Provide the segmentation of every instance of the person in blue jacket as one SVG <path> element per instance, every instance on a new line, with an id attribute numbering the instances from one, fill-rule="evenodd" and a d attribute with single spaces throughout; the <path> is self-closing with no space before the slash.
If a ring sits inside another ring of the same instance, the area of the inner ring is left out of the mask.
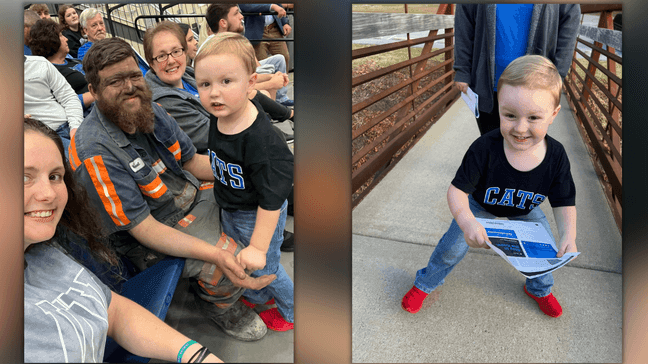
<path id="1" fill-rule="evenodd" d="M 260 39 L 281 39 L 289 35 L 292 30 L 284 7 L 278 4 L 239 4 L 242 13 L 251 13 L 276 12 L 276 15 L 253 15 L 244 17 L 245 28 L 245 32 L 244 36 L 252 43 L 258 60 L 260 61 L 272 55 L 279 54 L 283 55 L 287 65 L 290 58 L 287 46 L 285 42 L 261 42 Z"/>

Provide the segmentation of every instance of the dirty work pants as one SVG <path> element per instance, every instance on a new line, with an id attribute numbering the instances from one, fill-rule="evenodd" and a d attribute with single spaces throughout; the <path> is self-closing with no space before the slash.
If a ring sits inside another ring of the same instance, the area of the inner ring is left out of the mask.
<path id="1" fill-rule="evenodd" d="M 220 209 L 215 200 L 212 188 L 197 191 L 193 205 L 187 214 L 172 227 L 177 230 L 203 240 L 220 249 L 227 250 L 236 256 L 243 248 L 232 239 L 222 236 L 219 211 Z M 198 296 L 207 301 L 214 303 L 216 307 L 214 311 L 226 312 L 232 304 L 236 302 L 246 289 L 234 285 L 215 264 L 194 259 L 187 258 L 181 278 L 189 278 Z M 138 243 L 125 254 L 139 269 L 146 269 L 165 257 L 165 255 L 151 250 Z"/>

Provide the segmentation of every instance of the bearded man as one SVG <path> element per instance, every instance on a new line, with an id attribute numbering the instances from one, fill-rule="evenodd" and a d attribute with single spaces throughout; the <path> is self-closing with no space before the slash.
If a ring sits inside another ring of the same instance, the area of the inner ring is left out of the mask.
<path id="1" fill-rule="evenodd" d="M 287 85 L 289 81 L 286 64 L 287 62 L 285 56 L 281 54 L 272 55 L 261 60 L 257 59 L 257 67 L 256 72 L 258 75 L 255 87 L 258 90 L 265 90 L 270 93 L 270 97 L 275 99 L 279 103 L 285 106 L 294 106 L 294 101 L 287 96 Z M 205 17 L 209 28 L 207 34 L 213 34 L 221 32 L 232 32 L 241 34 L 245 34 L 244 19 L 238 4 L 219 4 L 211 4 L 207 9 Z"/>
<path id="2" fill-rule="evenodd" d="M 214 181 L 208 156 L 197 154 L 191 140 L 179 127 L 174 119 L 160 106 L 151 102 L 151 94 L 138 66 L 136 54 L 126 42 L 119 38 L 108 38 L 96 42 L 85 55 L 83 62 L 89 90 L 96 100 L 96 105 L 78 129 L 70 145 L 69 161 L 78 181 L 84 185 L 103 222 L 106 232 L 113 235 L 118 253 L 125 255 L 140 269 L 146 269 L 168 255 L 187 258 L 182 277 L 189 278 L 196 295 L 196 304 L 203 314 L 214 322 L 228 335 L 243 341 L 258 340 L 265 335 L 267 329 L 260 317 L 239 300 L 244 288 L 259 289 L 270 283 L 277 276 L 250 277 L 234 257 L 242 248 L 221 232 L 218 207 L 207 184 L 198 181 Z"/>

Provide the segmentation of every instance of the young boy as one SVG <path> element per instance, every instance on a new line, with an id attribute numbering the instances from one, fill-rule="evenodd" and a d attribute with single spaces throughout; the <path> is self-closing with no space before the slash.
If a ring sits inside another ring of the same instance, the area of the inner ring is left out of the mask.
<path id="1" fill-rule="evenodd" d="M 214 192 L 216 199 L 222 210 L 221 217 L 223 232 L 245 246 L 237 257 L 242 266 L 254 276 L 277 274 L 276 280 L 260 291 L 247 290 L 244 294 L 249 306 L 262 305 L 272 305 L 276 302 L 276 307 L 258 313 L 270 330 L 285 331 L 293 328 L 293 283 L 280 263 L 280 254 L 286 217 L 287 199 L 291 189 L 293 174 L 293 156 L 286 144 L 273 127 L 259 104 L 248 99 L 248 92 L 254 88 L 256 79 L 254 50 L 248 40 L 240 34 L 225 32 L 217 34 L 202 46 L 195 59 L 195 76 L 200 100 L 205 109 L 211 114 L 208 150 L 215 179 Z"/>
<path id="2" fill-rule="evenodd" d="M 447 194 L 449 208 L 454 218 L 449 229 L 441 239 L 431 256 L 427 266 L 417 272 L 414 285 L 402 299 L 402 308 L 414 314 L 419 311 L 426 296 L 443 283 L 444 279 L 467 252 L 469 247 L 478 248 L 488 248 L 486 230 L 474 217 L 488 218 L 505 217 L 514 220 L 531 221 L 541 223 L 551 236 L 551 229 L 544 214 L 538 206 L 548 197 L 552 207 L 560 236 L 560 249 L 557 256 L 561 257 L 565 252 L 577 252 L 575 240 L 576 230 L 575 187 L 571 176 L 568 158 L 561 144 L 547 135 L 547 130 L 560 110 L 561 77 L 552 62 L 542 56 L 530 55 L 515 59 L 503 72 L 498 82 L 498 95 L 500 119 L 500 128 L 485 134 L 474 142 L 466 153 Z M 550 291 L 553 284 L 553 278 L 550 273 L 534 279 L 527 279 L 523 288 L 526 294 L 535 300 L 543 312 L 552 317 L 559 317 L 563 309 Z"/>

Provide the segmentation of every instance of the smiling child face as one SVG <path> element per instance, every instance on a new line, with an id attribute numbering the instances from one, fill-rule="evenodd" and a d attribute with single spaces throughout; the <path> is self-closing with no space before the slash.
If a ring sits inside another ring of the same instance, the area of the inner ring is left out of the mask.
<path id="1" fill-rule="evenodd" d="M 544 141 L 549 126 L 553 121 L 560 109 L 560 105 L 555 106 L 555 99 L 550 91 L 542 89 L 535 89 L 519 86 L 503 85 L 498 92 L 498 96 L 500 119 L 500 131 L 504 139 L 505 149 L 513 151 L 532 151 Z"/>

